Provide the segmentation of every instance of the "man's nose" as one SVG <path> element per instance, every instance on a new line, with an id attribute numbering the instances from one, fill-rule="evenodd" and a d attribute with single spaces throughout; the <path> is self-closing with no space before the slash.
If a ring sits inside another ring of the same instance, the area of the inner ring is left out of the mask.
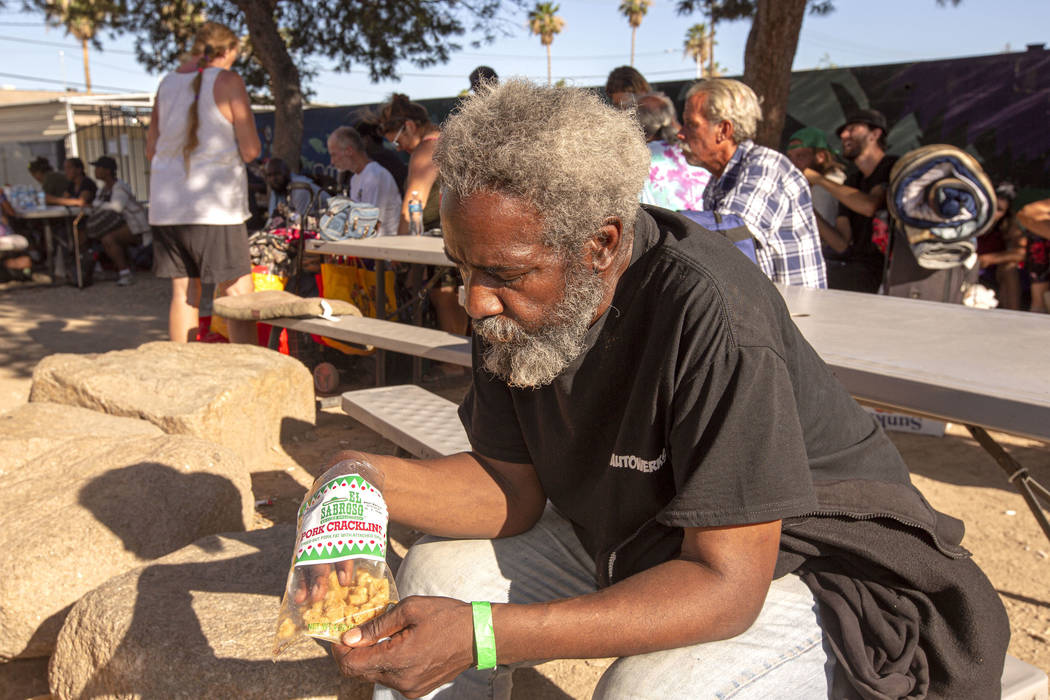
<path id="1" fill-rule="evenodd" d="M 463 276 L 464 282 L 464 307 L 468 315 L 473 319 L 480 319 L 501 314 L 503 310 L 503 306 L 494 287 L 488 284 L 477 274 L 467 274 Z"/>

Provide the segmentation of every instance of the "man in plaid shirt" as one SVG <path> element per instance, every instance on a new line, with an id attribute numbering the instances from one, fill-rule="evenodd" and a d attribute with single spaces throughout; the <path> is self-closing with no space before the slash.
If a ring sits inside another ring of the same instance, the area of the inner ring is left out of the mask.
<path id="1" fill-rule="evenodd" d="M 679 137 L 693 160 L 711 172 L 713 177 L 704 193 L 704 208 L 725 215 L 735 215 L 743 220 L 755 240 L 757 263 L 770 279 L 779 283 L 823 288 L 827 286 L 820 240 L 807 181 L 784 155 L 752 142 L 761 113 L 757 97 L 751 89 L 739 81 L 724 79 L 707 79 L 695 83 L 687 93 L 683 124 Z"/>

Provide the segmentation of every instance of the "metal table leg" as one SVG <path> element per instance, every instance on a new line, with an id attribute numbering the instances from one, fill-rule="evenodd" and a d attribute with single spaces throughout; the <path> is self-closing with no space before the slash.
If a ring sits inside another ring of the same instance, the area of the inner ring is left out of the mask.
<path id="1" fill-rule="evenodd" d="M 1008 476 L 1008 481 L 1014 485 L 1019 491 L 1047 538 L 1050 539 L 1050 522 L 1045 511 L 1050 509 L 1050 491 L 1031 476 L 1026 468 L 1022 466 L 1010 455 L 981 427 L 967 425 L 967 429 L 991 457 L 995 460 Z"/>
<path id="2" fill-rule="evenodd" d="M 387 272 L 386 260 L 376 259 L 375 267 L 376 290 L 375 294 L 376 304 L 376 319 L 386 319 L 386 305 L 385 284 Z M 382 386 L 386 385 L 386 351 L 377 348 L 376 355 L 376 386 Z"/>

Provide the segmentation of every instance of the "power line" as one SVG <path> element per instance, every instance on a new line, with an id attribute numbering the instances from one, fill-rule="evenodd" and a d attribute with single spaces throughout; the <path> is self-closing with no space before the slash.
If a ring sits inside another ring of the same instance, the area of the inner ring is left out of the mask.
<path id="1" fill-rule="evenodd" d="M 58 47 L 68 50 L 80 49 L 82 47 L 68 43 L 52 42 L 41 40 L 35 40 L 9 36 L 0 36 L 0 40 L 9 41 L 25 44 L 33 44 Z M 102 51 L 116 54 L 135 55 L 135 52 L 131 51 L 115 49 L 102 50 Z"/>
<path id="2" fill-rule="evenodd" d="M 68 81 L 15 74 L 0 72 L 0 77 L 12 78 L 31 81 L 64 85 L 75 85 L 82 86 L 84 83 L 73 81 Z M 131 89 L 124 87 L 116 87 L 93 84 L 92 88 L 132 93 L 142 92 L 142 90 Z"/>

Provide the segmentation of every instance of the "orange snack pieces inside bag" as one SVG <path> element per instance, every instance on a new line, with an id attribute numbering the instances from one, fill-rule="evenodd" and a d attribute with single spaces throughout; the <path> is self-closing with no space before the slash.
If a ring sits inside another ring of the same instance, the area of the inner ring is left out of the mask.
<path id="1" fill-rule="evenodd" d="M 346 460 L 335 465 L 319 478 L 306 496 L 300 509 L 298 534 L 274 640 L 274 657 L 294 642 L 307 637 L 338 642 L 343 632 L 366 622 L 383 613 L 398 600 L 392 576 L 385 562 L 387 514 L 380 487 L 382 479 L 369 464 L 358 460 Z"/>

